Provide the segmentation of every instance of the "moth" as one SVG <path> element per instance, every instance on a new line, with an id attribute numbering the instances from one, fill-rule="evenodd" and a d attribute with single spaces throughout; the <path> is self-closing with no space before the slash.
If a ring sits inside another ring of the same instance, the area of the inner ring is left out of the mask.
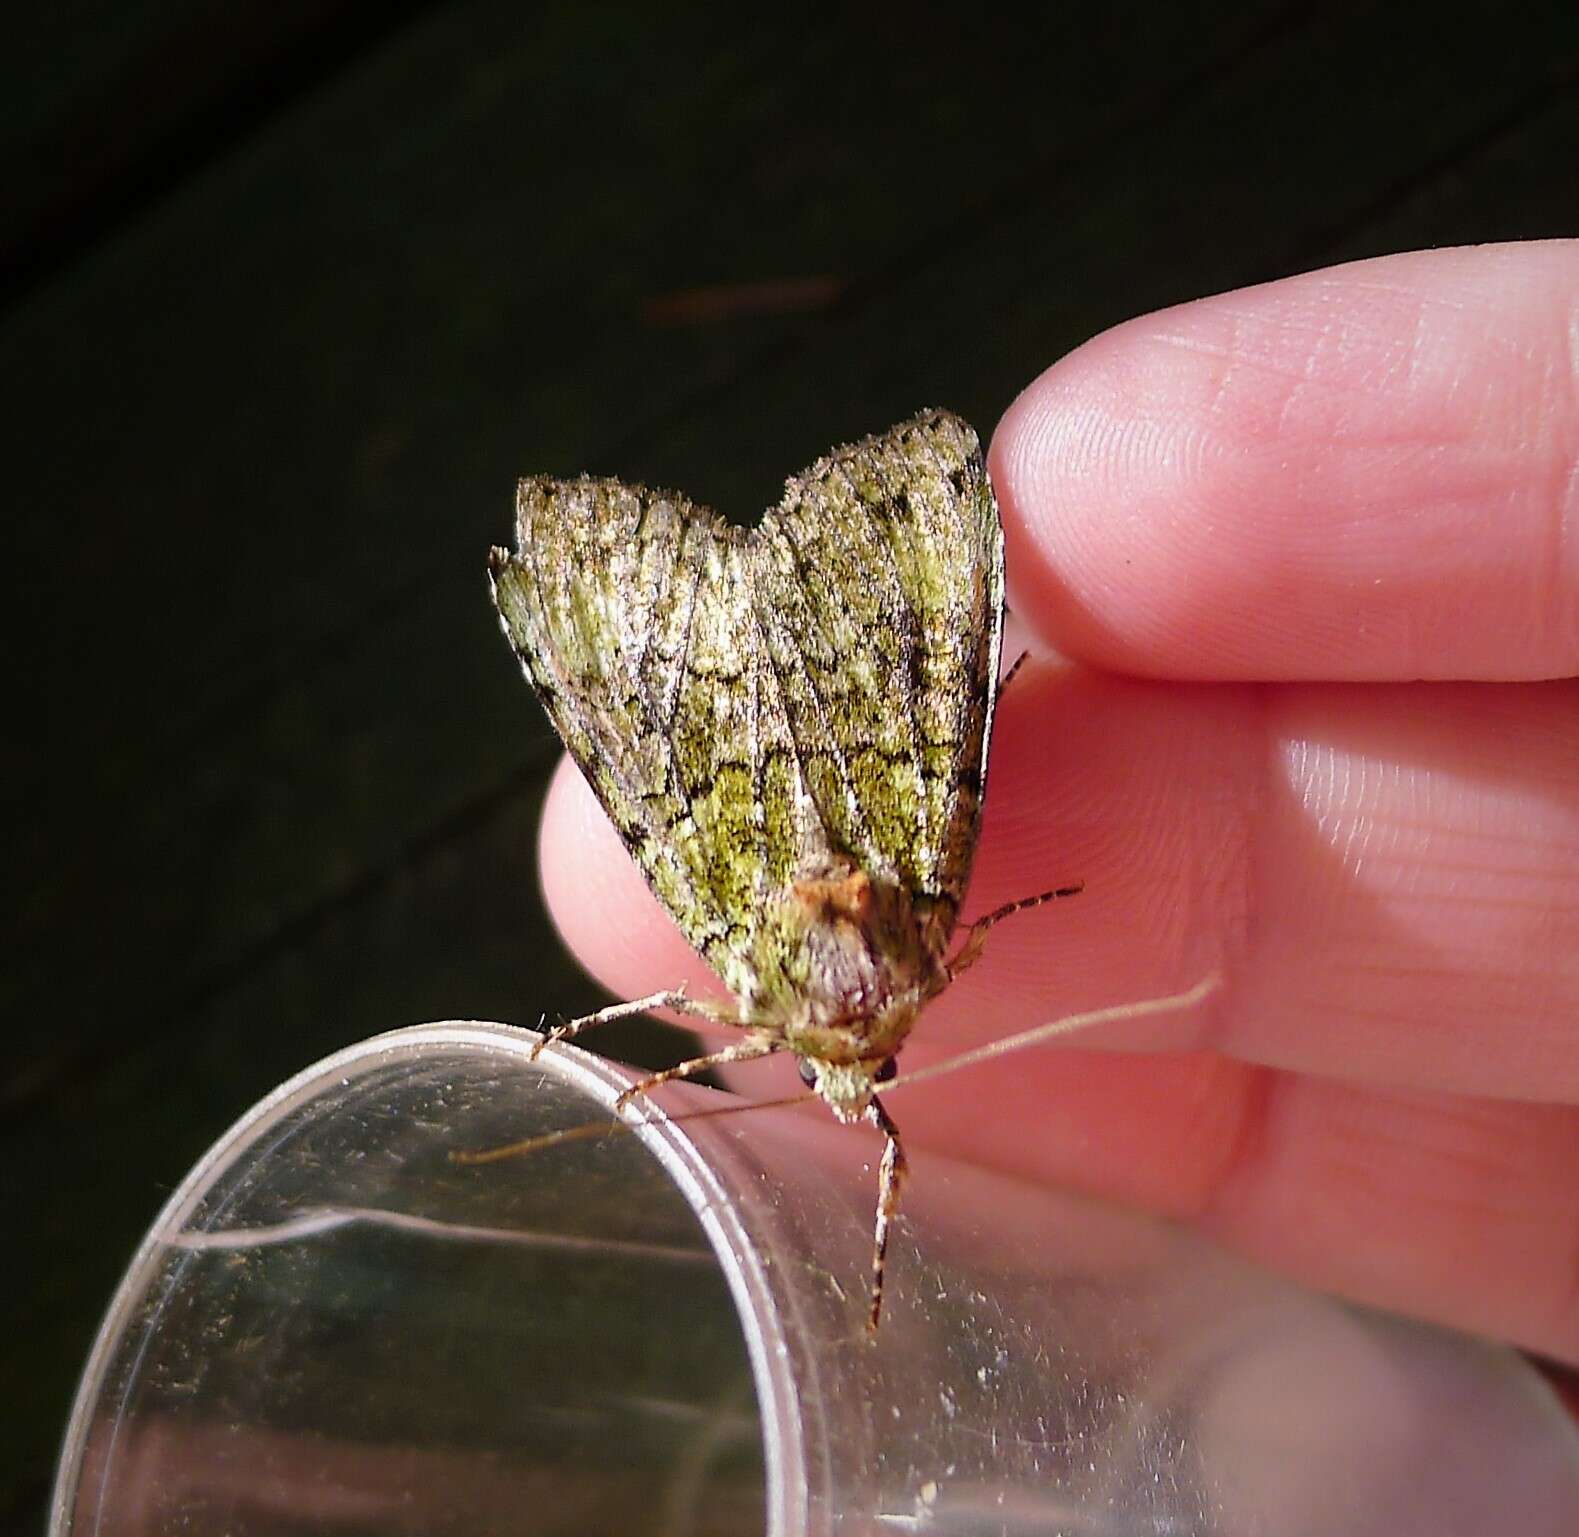
<path id="1" fill-rule="evenodd" d="M 976 434 L 960 417 L 936 409 L 825 457 L 788 481 L 782 501 L 747 531 L 680 495 L 606 479 L 525 478 L 518 487 L 515 552 L 491 550 L 491 588 L 503 629 L 550 718 L 659 900 L 730 991 L 729 1005 L 689 997 L 678 987 L 602 1010 L 551 1031 L 551 1041 L 619 1017 L 666 1007 L 741 1032 L 731 1045 L 656 1074 L 626 1091 L 620 1106 L 668 1080 L 775 1052 L 793 1052 L 803 1078 L 842 1123 L 867 1121 L 884 1135 L 873 1243 L 870 1330 L 880 1319 L 888 1242 L 906 1171 L 902 1140 L 878 1093 L 922 1009 L 979 957 L 987 931 L 1010 914 L 1080 890 L 1070 885 L 1001 907 L 962 929 L 957 921 L 976 847 L 999 679 L 1004 593 L 1003 531 Z"/>

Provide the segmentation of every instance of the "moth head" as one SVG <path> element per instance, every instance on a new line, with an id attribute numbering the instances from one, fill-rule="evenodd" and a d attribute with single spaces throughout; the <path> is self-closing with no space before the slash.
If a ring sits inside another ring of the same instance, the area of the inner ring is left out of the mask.
<path id="1" fill-rule="evenodd" d="M 800 1056 L 797 1064 L 801 1079 L 819 1095 L 842 1122 L 853 1122 L 861 1118 L 878 1087 L 894 1077 L 896 1070 L 895 1057 L 834 1063 L 809 1056 Z"/>

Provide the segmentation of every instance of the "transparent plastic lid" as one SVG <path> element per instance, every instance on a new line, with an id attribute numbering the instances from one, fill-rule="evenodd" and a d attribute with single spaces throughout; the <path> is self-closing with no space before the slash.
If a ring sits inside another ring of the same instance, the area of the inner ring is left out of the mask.
<path id="1" fill-rule="evenodd" d="M 1213 1534 L 1278 1537 L 1573 1533 L 1579 1530 L 1579 1434 L 1539 1376 L 1512 1351 L 1351 1308 L 1265 1276 L 1169 1225 L 918 1154 L 893 1248 L 885 1320 L 874 1343 L 865 1334 L 876 1137 L 797 1109 L 671 1122 L 638 1103 L 622 1115 L 638 1132 L 577 1141 L 497 1164 L 460 1166 L 449 1155 L 604 1118 L 631 1074 L 568 1046 L 528 1060 L 536 1035 L 502 1026 L 447 1023 L 399 1031 L 339 1053 L 281 1088 L 223 1138 L 178 1190 L 131 1265 L 86 1369 L 62 1456 L 51 1522 L 54 1534 L 285 1537 L 306 1533 L 661 1534 Z M 674 1084 L 652 1100 L 668 1117 L 732 1102 L 714 1091 Z"/>

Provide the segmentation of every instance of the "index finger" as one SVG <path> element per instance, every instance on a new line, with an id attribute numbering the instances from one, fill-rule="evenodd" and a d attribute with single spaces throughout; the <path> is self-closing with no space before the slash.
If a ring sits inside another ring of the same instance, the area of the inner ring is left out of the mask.
<path id="1" fill-rule="evenodd" d="M 990 459 L 1008 538 L 1012 604 L 1028 624 L 1063 653 L 1107 669 L 1172 679 L 1543 679 L 1579 673 L 1579 242 L 1557 241 L 1400 255 L 1352 264 L 1200 301 L 1123 324 L 1081 347 L 1038 378 L 1005 414 Z"/>

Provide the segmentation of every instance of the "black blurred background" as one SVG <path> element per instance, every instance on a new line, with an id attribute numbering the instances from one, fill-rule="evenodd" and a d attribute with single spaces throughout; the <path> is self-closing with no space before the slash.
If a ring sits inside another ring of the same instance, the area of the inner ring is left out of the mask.
<path id="1" fill-rule="evenodd" d="M 63 0 L 9 35 L 0 144 L 0 440 L 13 536 L 3 607 L 13 681 L 3 764 L 10 842 L 0 1118 L 5 1389 L 0 1395 L 0 1530 L 37 1533 L 71 1388 L 122 1264 L 175 1181 L 235 1115 L 308 1061 L 378 1030 L 428 1018 L 570 1015 L 602 1001 L 552 937 L 535 889 L 534 821 L 558 749 L 495 628 L 482 574 L 487 545 L 507 535 L 516 476 L 589 470 L 675 485 L 738 515 L 775 500 L 781 478 L 825 449 L 934 403 L 962 411 L 986 433 L 1020 386 L 1094 331 L 1158 306 L 1359 256 L 1422 246 L 1579 233 L 1579 8 L 1550 6 L 1138 3 L 1043 8 L 1036 23 L 943 6 L 677 8 L 228 0 Z M 598 1044 L 633 1057 L 666 1049 L 631 1033 Z"/>

